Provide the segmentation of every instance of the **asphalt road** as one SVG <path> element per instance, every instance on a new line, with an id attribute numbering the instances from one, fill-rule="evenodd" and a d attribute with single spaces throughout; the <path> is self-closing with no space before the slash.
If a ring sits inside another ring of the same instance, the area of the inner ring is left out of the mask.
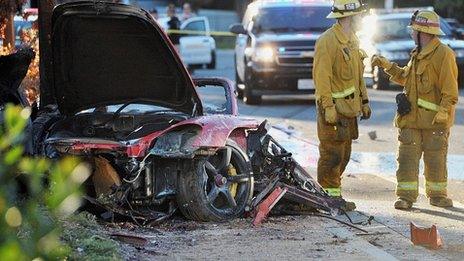
<path id="1" fill-rule="evenodd" d="M 309 96 L 264 96 L 263 103 L 258 106 L 249 106 L 240 101 L 239 104 L 239 110 L 241 115 L 247 117 L 254 117 L 262 120 L 267 119 L 273 124 L 293 129 L 301 136 L 317 143 L 316 122 L 316 108 L 313 97 Z M 366 152 L 385 153 L 393 155 L 396 151 L 397 147 L 397 130 L 393 127 L 392 122 L 396 108 L 395 101 L 395 96 L 399 91 L 380 91 L 368 89 L 373 113 L 371 120 L 360 122 L 360 138 L 354 142 L 353 150 L 359 152 Z M 219 76 L 228 78 L 234 80 L 233 50 L 221 50 L 218 53 L 217 70 L 196 70 L 193 76 L 200 77 Z M 456 124 L 452 130 L 450 144 L 450 153 L 457 155 L 464 154 L 464 119 L 463 115 L 464 111 L 464 92 L 461 90 L 460 100 L 457 108 L 456 119 Z M 370 140 L 369 133 L 376 133 L 377 138 L 374 140 Z"/>

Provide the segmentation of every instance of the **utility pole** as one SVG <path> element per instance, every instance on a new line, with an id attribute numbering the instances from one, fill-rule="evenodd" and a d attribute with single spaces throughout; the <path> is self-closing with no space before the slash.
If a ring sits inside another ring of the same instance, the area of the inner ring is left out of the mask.
<path id="1" fill-rule="evenodd" d="M 50 90 L 49 85 L 52 80 L 50 76 L 52 75 L 51 50 L 50 44 L 51 32 L 51 21 L 52 11 L 55 4 L 53 0 L 38 0 L 38 12 L 39 34 L 39 49 L 40 59 L 39 63 L 40 69 L 40 87 Z M 46 97 L 45 94 L 41 93 L 40 101 L 50 101 L 52 94 L 48 93 Z"/>
<path id="2" fill-rule="evenodd" d="M 394 0 L 385 0 L 385 9 L 389 10 L 393 10 L 394 6 Z"/>
<path id="3" fill-rule="evenodd" d="M 14 20 L 14 13 L 11 13 L 6 17 L 7 21 L 5 25 L 5 38 L 3 44 L 4 47 L 7 47 L 12 48 L 13 51 L 15 47 L 15 39 Z"/>

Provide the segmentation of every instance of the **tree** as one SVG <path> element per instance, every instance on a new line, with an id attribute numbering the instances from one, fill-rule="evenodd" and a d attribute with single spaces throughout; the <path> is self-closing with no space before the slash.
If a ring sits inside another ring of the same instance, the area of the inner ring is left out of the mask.
<path id="1" fill-rule="evenodd" d="M 436 0 L 434 6 L 439 14 L 444 17 L 450 17 L 455 18 L 462 22 L 464 22 L 464 0 Z"/>
<path id="2" fill-rule="evenodd" d="M 21 9 L 23 5 L 28 1 L 26 0 L 0 0 L 0 26 L 0 37 L 4 39 L 3 43 L 3 47 L 8 47 L 13 49 L 15 45 L 15 41 L 14 18 L 14 14 Z"/>

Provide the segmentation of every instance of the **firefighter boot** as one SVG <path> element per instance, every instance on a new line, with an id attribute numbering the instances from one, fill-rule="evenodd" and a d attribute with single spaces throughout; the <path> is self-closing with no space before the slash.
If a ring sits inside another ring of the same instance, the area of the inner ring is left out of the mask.
<path id="1" fill-rule="evenodd" d="M 398 198 L 394 204 L 395 209 L 406 210 L 408 210 L 412 208 L 412 205 L 413 203 L 405 199 L 399 198 Z"/>
<path id="2" fill-rule="evenodd" d="M 430 198 L 430 205 L 438 207 L 446 208 L 449 207 L 453 207 L 453 202 L 450 198 L 444 197 L 434 197 Z"/>

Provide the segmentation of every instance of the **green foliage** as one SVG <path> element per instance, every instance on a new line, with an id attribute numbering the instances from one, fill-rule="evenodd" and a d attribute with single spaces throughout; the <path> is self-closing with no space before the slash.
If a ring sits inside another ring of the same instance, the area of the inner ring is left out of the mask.
<path id="1" fill-rule="evenodd" d="M 21 9 L 21 7 L 28 1 L 26 0 L 0 0 L 0 18 L 3 17 L 7 16 L 9 14 L 16 12 L 16 11 Z"/>
<path id="2" fill-rule="evenodd" d="M 57 219 L 70 214 L 79 207 L 81 194 L 79 187 L 89 174 L 89 169 L 74 158 L 66 158 L 58 162 L 52 162 L 46 159 L 27 157 L 23 156 L 24 149 L 22 143 L 24 139 L 24 131 L 30 115 L 30 110 L 7 104 L 4 114 L 4 124 L 0 126 L 0 260 L 31 260 L 37 258 L 46 259 L 57 259 L 66 257 L 70 252 L 69 248 L 60 242 L 61 230 L 57 224 Z M 27 194 L 20 193 L 21 188 L 26 190 Z M 48 183 L 44 181 L 46 174 Z"/>
<path id="3" fill-rule="evenodd" d="M 63 222 L 64 230 L 62 235 L 62 239 L 67 242 L 72 250 L 69 256 L 69 260 L 89 260 L 93 261 L 98 260 L 120 260 L 122 259 L 119 253 L 120 246 L 117 242 L 109 238 L 102 231 L 96 220 L 95 216 L 85 212 L 70 216 Z"/>
<path id="4" fill-rule="evenodd" d="M 441 16 L 446 17 L 455 18 L 459 20 L 460 22 L 464 22 L 464 0 L 436 0 L 434 6 L 437 11 Z"/>

